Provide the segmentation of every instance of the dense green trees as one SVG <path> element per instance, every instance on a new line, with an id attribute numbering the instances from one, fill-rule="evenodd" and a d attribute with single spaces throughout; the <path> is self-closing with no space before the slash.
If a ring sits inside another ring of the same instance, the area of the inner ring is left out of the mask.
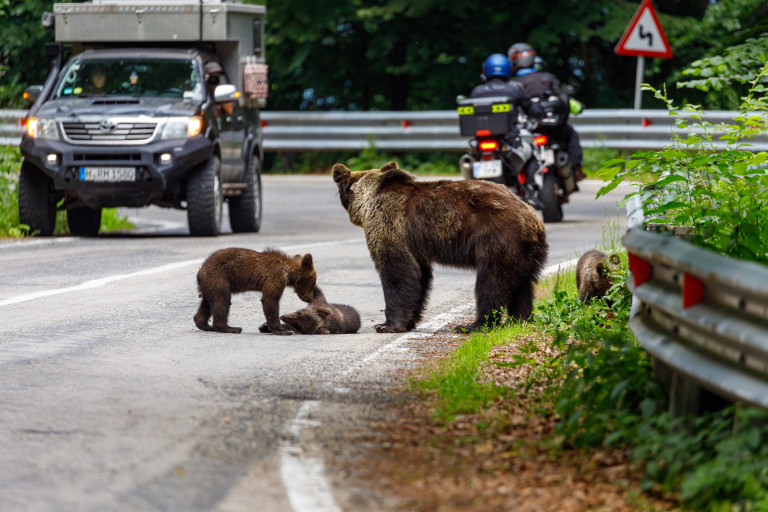
<path id="1" fill-rule="evenodd" d="M 551 0 L 547 2 L 436 0 L 342 0 L 318 2 L 314 0 L 268 1 L 268 58 L 271 84 L 270 109 L 452 109 L 456 94 L 466 93 L 478 82 L 482 61 L 492 52 L 504 53 L 513 42 L 529 41 L 544 58 L 548 68 L 564 81 L 580 85 L 579 97 L 590 107 L 631 107 L 635 75 L 635 58 L 615 56 L 613 49 L 638 6 L 638 0 Z M 768 4 L 763 0 L 656 0 L 656 10 L 676 57 L 670 60 L 647 59 L 646 81 L 657 87 L 684 79 L 683 69 L 704 56 L 717 54 L 727 47 L 768 31 Z M 40 25 L 41 12 L 52 9 L 53 0 L 0 0 L 0 107 L 20 106 L 19 94 L 29 83 L 42 83 L 46 75 L 43 43 L 54 36 Z M 682 100 L 708 103 L 719 109 L 733 107 L 739 93 L 716 96 L 691 89 L 681 91 Z M 644 106 L 655 106 L 649 98 Z"/>

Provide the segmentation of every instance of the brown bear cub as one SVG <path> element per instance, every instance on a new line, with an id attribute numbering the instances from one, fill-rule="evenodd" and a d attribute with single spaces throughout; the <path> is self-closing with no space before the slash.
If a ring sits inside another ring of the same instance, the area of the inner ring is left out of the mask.
<path id="1" fill-rule="evenodd" d="M 262 291 L 261 300 L 265 316 L 271 332 L 275 334 L 290 334 L 294 331 L 290 326 L 281 323 L 279 317 L 279 302 L 286 287 L 292 287 L 302 301 L 309 303 L 313 300 L 316 275 L 311 254 L 290 257 L 278 250 L 267 250 L 263 252 L 239 248 L 229 248 L 214 252 L 203 263 L 197 275 L 198 288 L 202 299 L 198 310 L 194 317 L 195 324 L 200 330 L 230 333 L 242 333 L 242 328 L 227 325 L 232 295 L 248 291 Z M 207 322 L 213 316 L 212 326 Z"/>
<path id="2" fill-rule="evenodd" d="M 348 212 L 351 222 L 363 228 L 371 257 L 380 276 L 385 300 L 385 323 L 375 326 L 377 332 L 401 332 L 413 329 L 420 320 L 426 305 L 432 282 L 432 264 L 477 269 L 475 292 L 477 315 L 474 323 L 458 327 L 457 331 L 474 331 L 495 320 L 503 307 L 511 319 L 527 319 L 532 312 L 534 285 L 540 275 L 548 253 L 545 227 L 533 209 L 502 185 L 476 180 L 446 180 L 421 182 L 412 174 L 399 168 L 393 161 L 378 169 L 352 172 L 342 164 L 334 165 L 332 173 L 338 188 L 341 204 Z"/>
<path id="3" fill-rule="evenodd" d="M 281 320 L 303 334 L 347 334 L 356 333 L 361 325 L 360 317 L 357 311 L 351 306 L 339 304 L 329 304 L 320 288 L 315 285 L 314 294 L 314 299 L 308 306 L 293 313 L 282 315 Z M 265 322 L 260 328 L 260 332 L 270 332 L 269 327 Z"/>
<path id="4" fill-rule="evenodd" d="M 611 254 L 610 257 L 604 252 L 597 250 L 590 250 L 583 254 L 578 261 L 576 271 L 576 280 L 579 299 L 582 303 L 595 298 L 599 298 L 604 297 L 613 284 L 610 275 L 611 271 L 615 271 L 620 264 L 620 257 L 616 254 Z"/>

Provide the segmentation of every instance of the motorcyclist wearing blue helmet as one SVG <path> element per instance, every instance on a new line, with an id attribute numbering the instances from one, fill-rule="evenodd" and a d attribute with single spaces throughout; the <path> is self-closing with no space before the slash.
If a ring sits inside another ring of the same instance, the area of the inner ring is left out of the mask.
<path id="1" fill-rule="evenodd" d="M 535 119 L 541 119 L 545 112 L 542 106 L 532 101 L 525 91 L 521 84 L 510 80 L 512 69 L 510 62 L 506 56 L 497 53 L 489 56 L 484 62 L 482 67 L 483 73 L 482 77 L 484 82 L 474 87 L 470 95 L 471 98 L 484 97 L 508 97 L 514 111 L 512 115 L 516 117 L 518 107 L 522 109 L 526 115 Z M 541 202 L 537 199 L 533 176 L 538 166 L 535 159 L 531 158 L 525 165 L 526 178 L 525 191 L 525 200 L 537 207 L 541 207 Z M 516 127 L 513 132 L 508 133 L 505 138 L 512 147 L 519 148 L 522 142 L 518 131 Z"/>
<path id="2" fill-rule="evenodd" d="M 583 156 L 579 138 L 575 130 L 567 122 L 571 102 L 569 97 L 561 88 L 559 80 L 552 74 L 543 70 L 543 61 L 536 67 L 536 51 L 526 43 L 515 43 L 508 49 L 508 59 L 512 66 L 513 77 L 511 81 L 522 85 L 530 98 L 545 97 L 552 95 L 557 96 L 562 104 L 561 121 L 557 126 L 540 126 L 539 131 L 543 134 L 562 143 L 567 149 L 570 156 L 576 180 L 581 181 L 585 176 L 582 168 L 583 162 Z"/>

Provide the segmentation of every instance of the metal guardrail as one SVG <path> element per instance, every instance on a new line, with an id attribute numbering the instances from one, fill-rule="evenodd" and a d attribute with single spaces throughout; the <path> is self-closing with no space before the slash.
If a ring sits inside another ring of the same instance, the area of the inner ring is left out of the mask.
<path id="1" fill-rule="evenodd" d="M 730 401 L 738 401 L 768 409 L 768 267 L 726 257 L 698 247 L 670 235 L 645 231 L 637 227 L 629 230 L 622 240 L 629 254 L 630 273 L 628 285 L 634 297 L 630 320 L 630 326 L 640 344 L 651 354 L 657 375 L 669 387 L 672 414 L 696 413 L 706 400 L 704 390 Z"/>
<path id="2" fill-rule="evenodd" d="M 19 145 L 21 135 L 23 132 L 24 128 L 21 120 L 26 116 L 26 110 L 0 110 L 0 145 Z"/>
<path id="3" fill-rule="evenodd" d="M 465 151 L 468 138 L 459 134 L 458 113 L 454 110 L 442 111 L 307 112 L 293 111 L 264 111 L 261 115 L 263 127 L 263 143 L 265 151 L 299 152 L 304 151 L 358 151 L 368 148 L 372 142 L 377 148 L 387 151 Z M 661 149 L 669 144 L 671 134 L 677 130 L 675 120 L 666 110 L 588 109 L 570 121 L 579 134 L 583 147 L 629 150 L 648 149 Z M 0 145 L 18 145 L 23 128 L 19 122 L 26 112 L 22 110 L 0 110 Z M 713 123 L 730 123 L 738 113 L 733 111 L 716 111 L 702 115 L 703 120 Z M 768 139 L 764 136 L 747 141 L 755 151 L 768 151 Z M 717 147 L 724 148 L 726 143 L 717 140 Z"/>

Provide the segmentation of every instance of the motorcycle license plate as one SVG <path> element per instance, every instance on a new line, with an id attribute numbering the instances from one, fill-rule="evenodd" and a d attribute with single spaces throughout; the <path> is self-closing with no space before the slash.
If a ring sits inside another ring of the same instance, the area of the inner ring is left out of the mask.
<path id="1" fill-rule="evenodd" d="M 554 150 L 550 149 L 543 149 L 542 152 L 542 158 L 545 163 L 545 164 L 550 165 L 555 163 L 555 157 Z"/>
<path id="2" fill-rule="evenodd" d="M 118 182 L 135 181 L 136 167 L 80 167 L 79 170 L 80 181 L 107 182 Z"/>
<path id="3" fill-rule="evenodd" d="M 501 160 L 482 160 L 473 163 L 473 177 L 477 179 L 490 178 L 494 178 L 502 176 L 502 164 Z"/>

